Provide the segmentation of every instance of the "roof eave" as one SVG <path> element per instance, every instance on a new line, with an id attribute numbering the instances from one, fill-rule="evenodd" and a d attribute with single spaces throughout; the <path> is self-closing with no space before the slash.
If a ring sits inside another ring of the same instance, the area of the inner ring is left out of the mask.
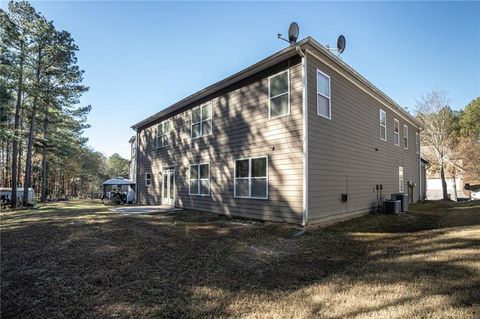
<path id="1" fill-rule="evenodd" d="M 354 69 L 338 57 L 332 53 L 312 37 L 308 37 L 309 41 L 314 47 L 330 58 L 341 67 L 343 68 L 358 80 L 366 86 L 373 91 L 393 107 L 395 108 L 415 123 L 421 128 L 421 123 L 413 116 L 409 113 L 401 106 L 388 96 Z"/>
<path id="2" fill-rule="evenodd" d="M 256 63 L 251 66 L 236 73 L 201 90 L 177 102 L 172 105 L 137 123 L 130 128 L 136 130 L 149 124 L 172 112 L 174 112 L 187 105 L 191 104 L 224 88 L 259 72 L 267 68 L 298 54 L 295 47 L 303 45 L 309 41 L 310 37 L 304 39 Z"/>
<path id="3" fill-rule="evenodd" d="M 374 92 L 388 104 L 396 109 L 404 115 L 419 127 L 421 127 L 420 122 L 397 103 L 350 66 L 342 60 L 333 54 L 327 49 L 313 38 L 309 36 L 302 40 L 258 62 L 253 65 L 234 74 L 203 89 L 179 101 L 132 126 L 135 131 L 165 116 L 214 93 L 224 88 L 263 70 L 284 60 L 297 55 L 296 47 L 310 43 L 318 50 L 350 74 L 364 85 Z"/>

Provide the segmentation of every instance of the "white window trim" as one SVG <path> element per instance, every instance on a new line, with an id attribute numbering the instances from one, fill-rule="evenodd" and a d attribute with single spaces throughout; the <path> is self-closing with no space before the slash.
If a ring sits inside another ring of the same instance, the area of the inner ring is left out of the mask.
<path id="1" fill-rule="evenodd" d="M 387 141 L 387 117 L 386 112 L 382 109 L 380 109 L 379 112 L 379 125 L 380 123 L 379 130 L 379 134 L 380 140 Z M 382 127 L 386 128 L 385 129 L 385 139 L 382 138 Z M 382 124 L 382 113 L 385 114 L 385 124 Z"/>
<path id="2" fill-rule="evenodd" d="M 395 146 L 398 146 L 399 148 L 400 142 L 400 127 L 399 120 L 395 119 L 394 118 L 394 142 Z M 398 128 L 398 132 L 395 131 L 395 123 L 396 123 Z M 397 141 L 395 138 L 398 137 Z M 397 142 L 398 140 L 398 144 Z"/>
<path id="3" fill-rule="evenodd" d="M 189 195 L 192 196 L 198 196 L 207 197 L 211 196 L 211 178 L 210 171 L 211 173 L 210 166 L 210 162 L 206 162 L 202 163 L 198 163 L 190 164 L 189 167 L 189 178 L 188 183 Z M 204 179 L 200 178 L 200 165 L 208 165 L 208 178 L 209 186 L 208 190 L 208 194 L 200 194 L 200 181 L 203 180 L 207 180 L 207 179 L 203 178 Z M 198 168 L 198 178 L 193 180 L 195 180 L 199 181 L 198 187 L 197 191 L 199 192 L 195 194 L 191 192 L 190 184 L 191 179 L 190 170 L 191 166 L 197 166 Z"/>
<path id="4" fill-rule="evenodd" d="M 290 95 L 290 74 L 289 69 L 282 71 L 275 74 L 269 77 L 268 78 L 268 100 L 269 106 L 268 104 L 269 119 L 274 119 L 279 118 L 290 115 L 291 109 L 290 111 L 291 106 Z M 287 78 L 288 84 L 287 86 L 288 88 L 286 93 L 282 93 L 275 96 L 270 97 L 270 86 L 271 80 L 272 78 L 282 74 L 284 73 L 287 72 Z M 271 115 L 271 99 L 287 94 L 288 100 L 288 111 L 286 114 L 273 117 Z"/>
<path id="5" fill-rule="evenodd" d="M 150 187 L 152 184 L 152 174 L 150 173 L 145 173 L 145 183 L 146 187 Z M 150 175 L 150 178 L 146 177 L 149 175 Z"/>
<path id="6" fill-rule="evenodd" d="M 331 80 L 330 76 L 318 69 L 316 69 L 316 85 L 318 82 L 318 75 L 320 74 L 328 78 L 329 88 L 329 96 L 327 96 L 320 92 L 317 84 L 316 91 L 317 92 L 316 99 L 316 103 L 317 115 L 324 118 L 331 120 L 332 115 L 331 104 Z M 328 117 L 319 113 L 318 108 L 318 94 L 319 94 L 328 99 L 329 116 Z"/>
<path id="7" fill-rule="evenodd" d="M 419 155 L 420 151 L 420 139 L 419 132 L 416 132 L 416 136 L 415 134 L 416 140 L 416 154 Z"/>
<path id="8" fill-rule="evenodd" d="M 404 192 L 404 168 L 403 166 L 399 166 L 398 172 L 399 192 Z M 400 176 L 400 171 L 402 172 L 401 177 Z"/>
<path id="9" fill-rule="evenodd" d="M 234 163 L 234 198 L 251 199 L 260 199 L 264 200 L 269 198 L 269 161 L 268 156 L 264 155 L 264 156 L 251 157 L 235 159 L 233 165 Z M 252 181 L 251 172 L 251 163 L 252 159 L 257 159 L 259 158 L 265 158 L 266 160 L 266 183 L 267 187 L 266 192 L 266 196 L 264 197 L 252 197 L 251 194 L 251 179 Z M 236 162 L 242 160 L 249 160 L 249 176 L 247 177 L 241 177 L 237 178 L 236 175 Z M 249 196 L 237 196 L 236 193 L 236 180 L 239 179 L 247 179 L 249 182 Z"/>
<path id="10" fill-rule="evenodd" d="M 190 118 L 191 138 L 192 140 L 204 137 L 213 135 L 213 117 L 214 113 L 213 106 L 213 102 L 209 101 L 193 108 L 190 111 Z M 211 109 L 211 115 L 210 119 L 211 131 L 209 134 L 203 134 L 203 122 L 209 120 L 203 120 L 202 109 L 205 105 L 210 105 Z M 200 108 L 200 121 L 194 123 L 193 120 L 193 111 Z M 199 124 L 200 122 L 200 135 L 196 137 L 193 137 L 193 128 L 194 124 Z"/>
<path id="11" fill-rule="evenodd" d="M 405 123 L 403 127 L 403 139 L 404 149 L 408 150 L 409 139 L 408 138 L 408 127 Z M 405 142 L 406 140 L 406 144 Z"/>
<path id="12" fill-rule="evenodd" d="M 167 147 L 169 144 L 170 136 L 169 136 L 172 129 L 172 123 L 171 119 L 170 119 L 163 121 L 157 125 L 156 130 L 156 138 L 155 136 L 156 142 L 156 148 L 159 149 Z M 166 123 L 169 122 L 169 125 L 170 129 L 168 133 L 160 135 L 158 134 L 159 132 L 158 128 L 161 124 L 162 127 L 162 131 L 163 131 L 163 127 L 165 123 Z M 158 140 L 159 136 L 166 136 L 168 141 L 167 140 L 167 144 L 160 146 L 158 144 Z"/>

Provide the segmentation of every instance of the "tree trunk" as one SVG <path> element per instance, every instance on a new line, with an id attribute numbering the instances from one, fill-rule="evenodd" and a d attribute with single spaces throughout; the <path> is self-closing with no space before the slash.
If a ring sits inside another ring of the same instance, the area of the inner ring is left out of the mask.
<path id="1" fill-rule="evenodd" d="M 61 175 L 61 181 L 62 185 L 61 187 L 61 191 L 60 191 L 63 197 L 65 197 L 66 193 L 66 185 L 65 174 L 62 168 Z"/>
<path id="2" fill-rule="evenodd" d="M 6 169 L 5 184 L 7 185 L 11 185 L 10 172 L 9 170 L 10 166 L 10 159 L 11 155 L 10 146 L 11 145 L 7 144 L 6 151 L 6 161 L 5 166 L 6 164 Z"/>
<path id="3" fill-rule="evenodd" d="M 22 99 L 23 79 L 23 72 L 24 58 L 23 53 L 21 53 L 20 64 L 19 66 L 20 68 L 19 80 L 17 86 L 17 98 L 15 110 L 14 125 L 14 135 L 12 143 L 12 184 L 11 182 L 12 191 L 11 204 L 12 208 L 15 208 L 17 204 L 17 184 L 18 182 L 17 169 L 18 171 L 17 164 L 18 140 L 19 132 L 18 132 L 20 124 L 20 112 Z M 23 51 L 23 45 L 22 43 L 20 50 Z"/>
<path id="4" fill-rule="evenodd" d="M 27 207 L 28 201 L 28 190 L 31 186 L 31 176 L 33 145 L 35 134 L 36 121 L 37 103 L 38 99 L 35 95 L 32 110 L 29 135 L 28 139 L 25 171 L 24 186 L 23 205 Z"/>
<path id="5" fill-rule="evenodd" d="M 447 185 L 445 177 L 444 163 L 442 161 L 441 166 L 441 171 L 440 169 L 441 176 L 442 188 L 443 194 L 443 198 L 444 200 L 448 200 L 449 198 L 448 199 Z"/>
<path id="6" fill-rule="evenodd" d="M 456 183 L 456 168 L 454 163 L 453 172 L 452 170 L 453 183 L 454 193 L 455 201 L 458 201 L 458 195 Z"/>
<path id="7" fill-rule="evenodd" d="M 26 159 L 25 167 L 24 190 L 23 203 L 26 207 L 28 203 L 28 190 L 31 186 L 31 175 L 32 161 L 33 143 L 35 138 L 36 124 L 36 117 L 38 102 L 38 97 L 40 93 L 39 88 L 42 60 L 42 53 L 43 47 L 39 46 L 37 58 L 36 73 L 36 82 L 37 86 L 32 107 L 30 127 L 29 135 L 28 139 Z"/>
<path id="8" fill-rule="evenodd" d="M 45 202 L 46 201 L 47 193 L 47 139 L 48 117 L 48 110 L 46 110 L 45 115 L 43 126 L 44 136 L 44 142 L 42 152 L 42 165 L 41 184 L 41 202 Z"/>
<path id="9" fill-rule="evenodd" d="M 23 151 L 22 146 L 23 144 L 21 140 L 19 141 L 18 152 L 18 164 L 17 175 L 17 184 L 20 188 L 22 186 L 21 183 L 21 174 L 22 170 L 21 166 L 22 156 Z"/>

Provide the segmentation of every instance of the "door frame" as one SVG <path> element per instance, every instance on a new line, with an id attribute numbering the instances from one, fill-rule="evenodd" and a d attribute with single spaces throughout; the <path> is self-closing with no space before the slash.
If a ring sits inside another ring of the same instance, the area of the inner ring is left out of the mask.
<path id="1" fill-rule="evenodd" d="M 161 201 L 162 205 L 170 206 L 173 207 L 175 206 L 176 196 L 176 173 L 175 168 L 171 168 L 167 169 L 163 169 L 162 172 L 161 194 Z M 170 176 L 173 175 L 173 187 L 170 183 L 172 179 L 171 180 Z M 167 176 L 167 188 L 165 188 L 165 176 Z M 165 194 L 165 190 L 167 190 L 167 194 Z M 174 192 L 171 195 L 170 192 Z"/>

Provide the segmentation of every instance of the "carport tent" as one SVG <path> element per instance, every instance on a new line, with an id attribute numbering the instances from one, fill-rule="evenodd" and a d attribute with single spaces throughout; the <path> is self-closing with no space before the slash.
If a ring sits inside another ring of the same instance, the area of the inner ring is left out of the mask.
<path id="1" fill-rule="evenodd" d="M 103 194 L 106 195 L 106 190 L 107 186 L 119 186 L 123 188 L 124 185 L 128 186 L 132 186 L 135 185 L 135 182 L 131 181 L 131 180 L 119 177 L 117 178 L 109 179 L 103 183 Z"/>

